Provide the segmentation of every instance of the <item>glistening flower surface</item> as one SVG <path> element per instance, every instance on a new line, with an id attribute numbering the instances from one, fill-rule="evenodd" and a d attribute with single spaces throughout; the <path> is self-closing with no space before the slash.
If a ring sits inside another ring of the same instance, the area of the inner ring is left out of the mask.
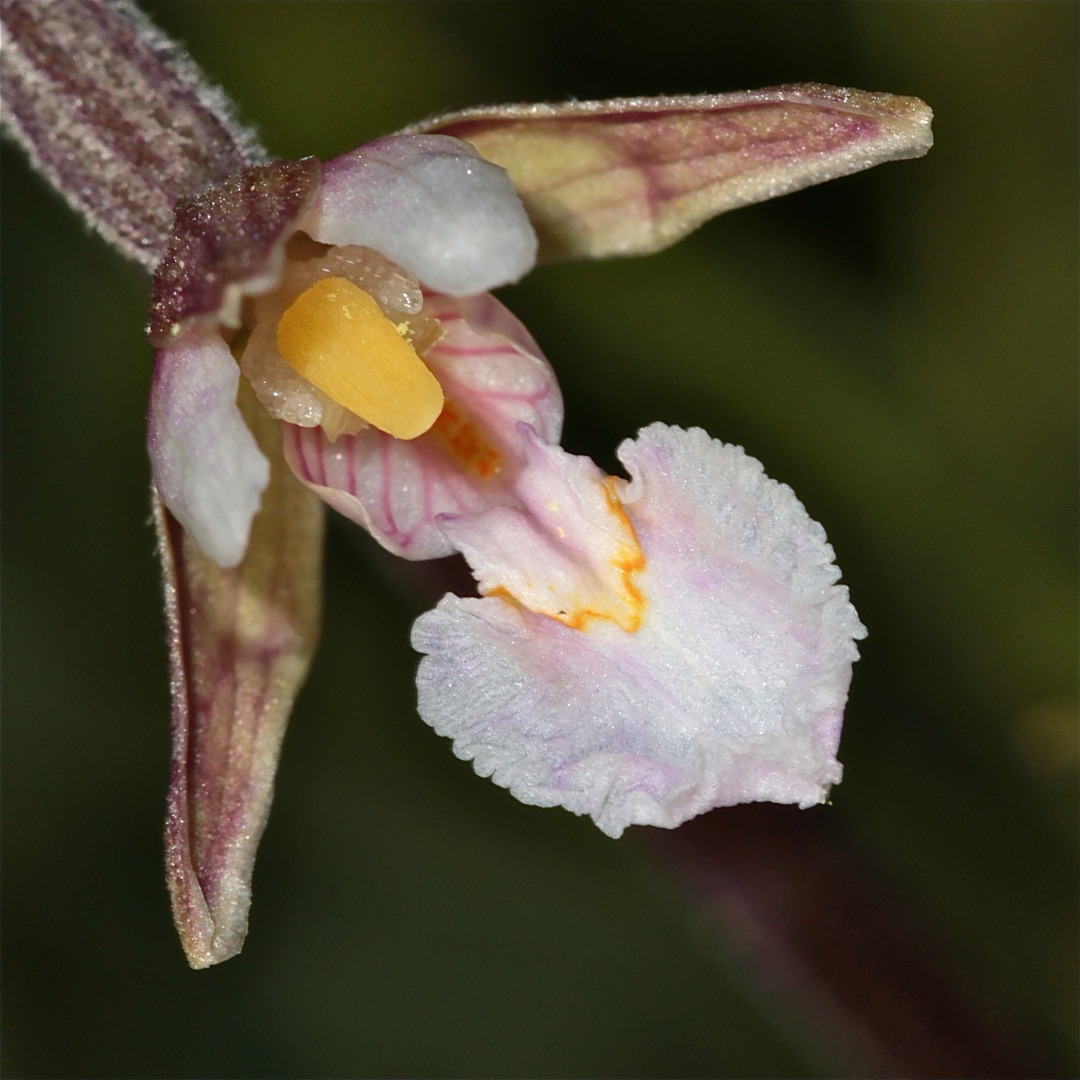
<path id="1" fill-rule="evenodd" d="M 304 504 L 286 491 L 289 473 L 397 555 L 420 560 L 462 551 L 485 598 L 446 598 L 415 626 L 421 715 L 476 767 L 524 801 L 590 815 L 613 837 L 633 823 L 671 827 L 712 807 L 765 799 L 808 806 L 821 801 L 841 774 L 836 753 L 856 639 L 864 635 L 823 535 L 788 489 L 766 478 L 758 462 L 704 434 L 654 425 L 620 449 L 629 484 L 558 448 L 564 411 L 554 373 L 526 328 L 485 290 L 523 275 L 541 250 L 557 256 L 645 253 L 668 244 L 714 213 L 929 147 L 929 110 L 913 100 L 805 85 L 727 96 L 482 109 L 433 121 L 422 132 L 381 139 L 320 167 L 312 160 L 254 166 L 179 205 L 172 241 L 156 275 L 150 332 L 160 346 L 151 404 L 150 443 L 156 485 L 170 510 L 225 576 L 263 565 L 303 577 L 317 561 L 317 531 L 266 515 Z M 219 732 L 220 677 L 201 687 L 177 613 L 174 779 L 170 801 L 170 878 L 176 920 L 191 963 L 202 967 L 235 953 L 244 937 L 255 846 L 268 813 L 271 776 L 287 710 L 256 710 Z M 243 670 L 250 686 L 287 704 L 301 678 L 312 635 L 279 635 L 260 681 L 257 663 Z M 237 372 L 227 338 L 262 407 L 280 422 L 280 440 L 250 438 L 236 399 Z M 187 627 L 227 651 L 242 625 L 225 618 Z M 297 538 L 274 548 L 275 534 Z"/>
<path id="2" fill-rule="evenodd" d="M 653 425 L 620 449 L 629 484 L 558 448 L 564 410 L 554 373 L 531 334 L 486 289 L 520 278 L 543 252 L 557 257 L 644 253 L 663 247 L 717 212 L 929 148 L 929 110 L 914 100 L 810 85 L 742 94 L 471 110 L 359 148 L 321 167 L 312 160 L 255 165 L 179 204 L 171 244 L 156 274 L 150 333 L 160 347 L 151 402 L 151 455 L 160 496 L 209 559 L 188 550 L 182 564 L 205 597 L 215 561 L 226 584 L 255 565 L 268 610 L 293 611 L 310 627 L 315 604 L 275 593 L 290 573 L 304 580 L 318 561 L 318 536 L 291 474 L 324 502 L 366 528 L 388 550 L 412 560 L 464 553 L 485 598 L 447 597 L 415 627 L 421 715 L 465 757 L 523 801 L 588 814 L 612 837 L 631 824 L 675 825 L 712 807 L 759 799 L 813 805 L 841 778 L 836 753 L 856 639 L 864 635 L 823 534 L 788 489 L 766 478 L 758 462 L 702 433 Z M 174 914 L 191 963 L 205 967 L 238 951 L 245 929 L 255 845 L 265 823 L 280 732 L 313 643 L 312 634 L 277 633 L 263 671 L 248 662 L 232 723 L 216 708 L 225 673 L 192 665 L 188 634 L 218 653 L 256 643 L 227 612 L 187 622 L 174 602 L 175 748 L 169 838 Z M 256 447 L 235 397 L 238 372 L 228 342 L 261 407 L 279 422 L 276 441 L 262 422 Z M 248 710 L 242 703 L 264 699 L 285 707 Z"/>
<path id="3" fill-rule="evenodd" d="M 420 285 L 465 297 L 519 278 L 535 261 L 536 237 L 507 175 L 459 140 L 439 135 L 405 135 L 379 140 L 317 169 L 311 161 L 255 167 L 179 206 L 172 243 L 156 274 L 150 333 L 160 345 L 150 409 L 150 448 L 156 486 L 167 506 L 206 552 L 225 568 L 240 564 L 268 471 L 239 414 L 223 338 L 216 328 L 251 330 L 241 363 L 260 400 L 274 417 L 319 430 L 325 441 L 317 453 L 331 458 L 333 441 L 373 428 L 414 439 L 440 418 L 441 394 L 419 420 L 415 414 L 421 384 L 440 389 L 414 350 L 430 353 L 448 324 L 456 344 L 443 346 L 444 361 L 455 350 L 481 358 L 487 372 L 497 371 L 501 352 L 526 350 L 541 383 L 533 394 L 546 403 L 541 413 L 510 409 L 511 420 L 528 419 L 557 439 L 562 412 L 553 376 L 528 333 L 491 298 L 463 304 L 434 292 L 426 304 Z M 381 472 L 389 470 L 394 453 L 380 452 L 400 440 L 350 442 L 339 498 L 319 479 L 341 471 L 305 469 L 293 436 L 291 459 L 301 477 L 341 510 L 368 527 L 374 520 L 357 487 L 372 456 Z M 498 418 L 478 400 L 506 380 L 506 373 L 473 378 L 454 408 L 485 415 L 495 453 L 500 445 Z M 420 559 L 444 553 L 408 536 L 396 547 Z M 449 500 L 423 503 L 428 524 L 436 512 L 463 508 L 456 492 Z M 368 326 L 356 337 L 360 308 L 342 298 L 365 298 Z M 290 252 L 289 241 L 301 231 L 315 241 Z M 246 325 L 243 307 L 260 297 Z M 252 249 L 241 241 L 254 230 L 258 240 Z M 387 338 L 398 343 L 395 357 L 387 353 Z M 513 458 L 513 439 L 501 456 Z M 476 485 L 471 488 L 498 491 L 498 485 Z"/>
<path id="4" fill-rule="evenodd" d="M 274 161 L 236 121 L 227 99 L 126 0 L 44 4 L 10 0 L 2 6 L 4 123 L 37 168 L 110 243 L 154 272 L 148 336 L 157 349 L 148 429 L 154 508 L 164 578 L 173 707 L 173 748 L 165 847 L 174 918 L 191 966 L 204 968 L 239 952 L 246 932 L 255 851 L 266 823 L 282 734 L 317 641 L 322 520 L 317 496 L 368 529 L 385 548 L 413 560 L 463 552 L 485 599 L 447 598 L 416 625 L 422 715 L 478 767 L 526 801 L 588 813 L 612 836 L 634 822 L 671 826 L 712 806 L 763 798 L 812 805 L 841 774 L 834 756 L 859 625 L 819 525 L 742 450 L 657 424 L 620 448 L 629 484 L 558 448 L 564 410 L 553 371 L 528 331 L 485 290 L 518 280 L 540 258 L 644 254 L 664 248 L 717 213 L 929 149 L 931 110 L 915 99 L 807 84 L 730 94 L 476 108 L 436 118 L 328 161 Z"/>
<path id="5" fill-rule="evenodd" d="M 512 482 L 524 459 L 517 424 L 526 422 L 552 443 L 560 439 L 564 408 L 553 370 L 524 326 L 489 293 L 467 298 L 427 295 L 422 311 L 437 322 L 441 336 L 424 354 L 424 361 L 439 380 L 447 399 L 441 415 L 428 433 L 410 441 L 395 439 L 374 427 L 332 442 L 322 428 L 288 426 L 284 436 L 284 453 L 297 476 L 330 506 L 363 526 L 389 551 L 414 560 L 452 555 L 454 548 L 439 524 L 439 515 L 477 513 L 496 503 L 517 504 Z"/>
<path id="6" fill-rule="evenodd" d="M 280 739 L 318 637 L 321 500 L 363 525 L 390 551 L 414 560 L 463 551 L 486 598 L 446 599 L 417 625 L 422 713 L 464 755 L 523 799 L 591 814 L 613 836 L 630 823 L 674 824 L 713 805 L 764 797 L 810 805 L 840 776 L 834 753 L 858 625 L 820 532 L 787 490 L 767 480 L 753 460 L 698 433 L 653 426 L 622 448 L 629 484 L 558 448 L 564 410 L 553 371 L 531 335 L 487 290 L 518 279 L 540 258 L 643 254 L 663 248 L 717 213 L 893 159 L 920 155 L 930 146 L 929 109 L 913 99 L 808 85 L 722 95 L 487 107 L 439 117 L 331 160 L 273 161 L 235 121 L 226 99 L 129 4 L 5 4 L 5 123 L 41 170 L 108 240 L 155 272 L 149 331 L 157 352 L 148 430 L 168 621 L 173 704 L 173 751 L 166 856 L 175 920 L 191 965 L 202 968 L 238 953 L 246 932 L 254 854 L 267 819 Z M 147 169 L 145 143 L 163 125 L 176 136 L 157 168 Z M 65 45 L 75 36 L 85 44 L 77 59 Z"/>

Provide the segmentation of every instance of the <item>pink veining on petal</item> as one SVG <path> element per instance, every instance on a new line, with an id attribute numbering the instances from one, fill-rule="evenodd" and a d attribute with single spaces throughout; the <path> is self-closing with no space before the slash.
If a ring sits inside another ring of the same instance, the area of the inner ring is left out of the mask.
<path id="1" fill-rule="evenodd" d="M 433 430 L 413 441 L 399 441 L 373 428 L 331 442 L 320 429 L 285 426 L 284 454 L 299 478 L 332 507 L 369 530 L 386 549 L 410 559 L 428 559 L 450 554 L 453 550 L 435 520 L 442 514 L 473 514 L 495 505 L 517 505 L 512 482 L 524 460 L 516 425 L 523 422 L 532 426 L 546 441 L 557 442 L 561 433 L 562 401 L 553 372 L 527 329 L 489 293 L 463 299 L 428 293 L 423 312 L 439 320 L 445 335 L 423 358 L 442 384 L 447 403 Z"/>
<path id="2" fill-rule="evenodd" d="M 576 630 L 586 630 L 594 620 L 606 618 L 632 634 L 641 627 L 647 601 L 636 581 L 646 562 L 633 527 L 618 498 L 619 480 L 605 476 L 590 458 L 573 455 L 538 438 L 533 430 L 522 423 L 519 427 L 526 459 L 515 486 L 523 509 L 500 506 L 472 516 L 440 518 L 444 533 L 469 562 L 481 594 L 507 598 L 538 614 L 547 615 Z"/>

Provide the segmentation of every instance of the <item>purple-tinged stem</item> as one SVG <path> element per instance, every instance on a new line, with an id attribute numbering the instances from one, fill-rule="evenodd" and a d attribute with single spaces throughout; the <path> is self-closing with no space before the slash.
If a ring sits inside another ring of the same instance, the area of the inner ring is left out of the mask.
<path id="1" fill-rule="evenodd" d="M 688 898 L 701 932 L 724 952 L 741 960 L 757 987 L 802 1030 L 806 1041 L 837 1074 L 882 1077 L 1017 1078 L 1066 1075 L 1055 1069 L 1050 1053 L 1027 1036 L 997 1021 L 971 981 L 912 917 L 828 810 L 805 811 L 763 803 L 710 812 L 670 833 L 648 836 L 649 846 L 675 887 Z"/>
<path id="2" fill-rule="evenodd" d="M 152 269 L 165 249 L 177 200 L 267 158 L 256 139 L 236 122 L 226 95 L 209 84 L 196 65 L 127 0 L 4 0 L 0 7 L 3 30 L 2 92 L 4 129 L 27 151 L 34 166 L 103 237 L 130 258 Z"/>

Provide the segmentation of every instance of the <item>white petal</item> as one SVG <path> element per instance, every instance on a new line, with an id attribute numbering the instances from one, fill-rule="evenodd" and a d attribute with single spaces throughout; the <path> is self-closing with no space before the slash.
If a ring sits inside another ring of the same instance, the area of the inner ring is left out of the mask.
<path id="1" fill-rule="evenodd" d="M 236 402 L 240 371 L 225 342 L 215 330 L 201 330 L 188 334 L 177 344 L 158 351 L 150 398 L 148 438 L 154 481 L 165 504 L 208 556 L 225 569 L 241 562 L 247 546 L 252 521 L 269 480 L 269 464 L 244 421 Z"/>
<path id="2" fill-rule="evenodd" d="M 623 503 L 645 555 L 647 565 L 637 578 L 646 603 L 642 629 L 629 634 L 607 619 L 579 631 L 500 598 L 446 599 L 416 622 L 412 643 L 426 655 L 417 674 L 421 716 L 440 733 L 453 737 L 455 752 L 525 802 L 591 814 L 603 831 L 617 837 L 629 823 L 673 827 L 712 807 L 762 799 L 809 806 L 822 800 L 842 771 L 835 757 L 856 639 L 865 633 L 842 587 L 821 527 L 812 521 L 789 488 L 768 479 L 757 461 L 703 433 L 653 425 L 619 449 L 633 480 L 622 488 Z"/>
<path id="3" fill-rule="evenodd" d="M 416 275 L 429 289 L 459 296 L 475 294 L 522 278 L 535 264 L 538 240 L 506 171 L 484 160 L 469 144 L 445 135 L 398 135 L 375 141 L 324 164 L 322 188 L 302 228 L 319 242 L 335 245 L 360 245 L 373 248 Z"/>

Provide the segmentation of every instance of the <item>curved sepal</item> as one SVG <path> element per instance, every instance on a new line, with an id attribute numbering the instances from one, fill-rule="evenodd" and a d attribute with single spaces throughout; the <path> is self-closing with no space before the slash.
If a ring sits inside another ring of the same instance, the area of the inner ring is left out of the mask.
<path id="1" fill-rule="evenodd" d="M 320 609 L 323 514 L 317 499 L 298 483 L 281 457 L 278 426 L 257 407 L 244 409 L 273 468 L 244 561 L 228 571 L 207 558 L 169 513 L 155 492 L 154 508 L 164 579 L 172 694 L 172 758 L 166 829 L 166 871 L 174 918 L 188 962 L 194 968 L 205 968 L 239 953 L 246 934 L 255 853 L 268 817 L 279 751 L 292 704 L 305 677 L 317 639 Z"/>
<path id="2" fill-rule="evenodd" d="M 76 3 L 44 3 L 39 0 L 5 0 L 0 7 L 3 61 L 0 65 L 1 123 L 29 154 L 32 164 L 84 219 L 124 255 L 152 269 L 167 248 L 176 200 L 267 158 L 253 134 L 239 125 L 226 95 L 212 85 L 185 52 L 164 36 L 131 0 L 80 0 Z"/>
<path id="3" fill-rule="evenodd" d="M 596 257 L 652 253 L 670 245 L 715 215 L 892 160 L 921 156 L 932 146 L 931 110 L 919 99 L 812 84 L 801 84 L 737 93 L 473 108 L 439 117 L 408 129 L 451 135 L 473 144 L 482 156 L 507 170 L 539 235 L 541 258 Z"/>

